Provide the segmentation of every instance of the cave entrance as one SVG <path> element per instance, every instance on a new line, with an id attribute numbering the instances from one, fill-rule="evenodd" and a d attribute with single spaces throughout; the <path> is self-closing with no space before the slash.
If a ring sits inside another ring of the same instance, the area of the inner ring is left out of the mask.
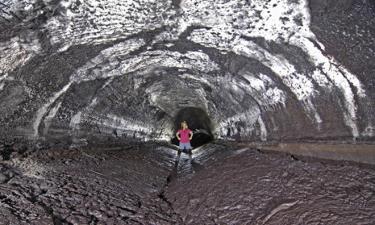
<path id="1" fill-rule="evenodd" d="M 213 140 L 212 129 L 212 125 L 211 121 L 209 117 L 205 111 L 199 108 L 191 107 L 187 107 L 178 111 L 175 117 L 174 122 L 174 132 L 171 141 L 172 144 L 179 145 L 179 141 L 175 136 L 176 132 L 180 129 L 180 125 L 182 121 L 187 121 L 189 129 L 193 131 L 193 137 L 191 141 L 191 146 L 192 144 L 193 149 L 208 143 Z"/>

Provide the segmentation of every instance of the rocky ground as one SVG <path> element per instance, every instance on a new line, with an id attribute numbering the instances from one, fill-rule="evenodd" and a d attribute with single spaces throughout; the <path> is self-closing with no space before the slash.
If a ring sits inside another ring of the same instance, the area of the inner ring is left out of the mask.
<path id="1" fill-rule="evenodd" d="M 178 155 L 176 151 L 169 146 L 151 143 L 139 145 L 133 144 L 117 148 L 56 149 L 52 150 L 27 151 L 0 162 L 0 224 L 169 224 L 375 224 L 375 168 L 368 165 L 303 158 L 281 153 L 265 153 L 261 151 L 217 142 L 209 144 L 194 150 L 192 160 L 185 154 Z"/>
<path id="2" fill-rule="evenodd" d="M 1 162 L 2 176 L 0 190 L 1 207 L 0 214 L 1 220 L 0 224 L 134 224 L 178 224 L 180 220 L 161 193 L 173 164 L 173 156 L 170 151 L 159 148 L 151 148 L 145 145 L 141 149 L 133 146 L 116 149 L 96 150 L 90 149 L 89 153 L 84 150 L 60 150 L 37 152 L 25 158 L 18 158 Z"/>

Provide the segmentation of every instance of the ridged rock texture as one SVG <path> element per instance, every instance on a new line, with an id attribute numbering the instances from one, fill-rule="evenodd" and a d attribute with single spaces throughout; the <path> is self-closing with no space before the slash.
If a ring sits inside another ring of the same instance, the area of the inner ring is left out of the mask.
<path id="1" fill-rule="evenodd" d="M 16 137 L 21 140 L 65 140 L 66 144 L 79 144 L 111 138 L 138 138 L 142 140 L 171 140 L 176 128 L 176 116 L 186 108 L 200 110 L 202 118 L 208 118 L 204 126 L 197 124 L 193 128 L 205 130 L 215 138 L 246 141 L 323 140 L 367 141 L 374 140 L 375 122 L 374 110 L 375 100 L 375 3 L 370 0 L 345 0 L 341 1 L 321 0 L 158 0 L 1 0 L 0 5 L 0 137 L 5 141 Z M 195 115 L 184 115 L 193 124 L 200 119 Z"/>

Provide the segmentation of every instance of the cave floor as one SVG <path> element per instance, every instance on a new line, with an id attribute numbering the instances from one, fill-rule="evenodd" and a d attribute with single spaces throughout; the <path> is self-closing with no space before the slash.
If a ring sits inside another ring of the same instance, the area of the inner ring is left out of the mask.
<path id="1" fill-rule="evenodd" d="M 375 224 L 375 167 L 361 164 L 297 157 L 282 153 L 266 153 L 250 148 L 220 143 L 212 143 L 194 150 L 192 161 L 184 152 L 178 156 L 177 152 L 169 147 L 152 143 L 139 145 L 131 145 L 118 148 L 93 149 L 95 148 L 64 150 L 58 149 L 32 152 L 0 162 L 0 224 L 183 224 L 346 224 Z"/>

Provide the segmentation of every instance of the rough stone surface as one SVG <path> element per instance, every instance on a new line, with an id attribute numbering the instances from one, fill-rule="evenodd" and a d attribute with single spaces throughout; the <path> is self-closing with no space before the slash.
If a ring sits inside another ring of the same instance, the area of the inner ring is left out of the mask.
<path id="1" fill-rule="evenodd" d="M 374 224 L 375 216 L 373 209 L 375 202 L 373 193 L 374 187 L 374 168 L 342 162 L 318 161 L 291 155 L 269 154 L 247 148 L 219 148 L 214 145 L 214 153 L 208 154 L 206 149 L 196 155 L 194 161 L 202 166 L 190 177 L 183 174 L 168 186 L 166 195 L 175 210 L 181 217 L 185 224 L 275 224 Z"/>
<path id="2" fill-rule="evenodd" d="M 38 151 L 33 153 L 27 157 L 16 157 L 9 161 L 0 163 L 0 217 L 0 224 L 82 224 L 180 224 L 180 218 L 160 195 L 170 171 L 174 164 L 171 150 L 166 150 L 161 146 L 152 148 L 144 144 L 141 149 L 135 145 L 121 148 L 114 148 L 103 150 L 91 149 L 79 150 L 75 149 L 69 150 L 58 150 Z M 1 177 L 6 177 L 5 182 Z"/>
<path id="3" fill-rule="evenodd" d="M 17 157 L 5 162 L 0 162 L 0 174 L 5 178 L 0 181 L 0 224 L 27 224 L 34 225 L 66 224 L 70 225 L 97 224 L 159 224 L 163 225 L 172 224 L 276 224 L 364 224 L 369 225 L 375 223 L 375 168 L 346 162 L 320 161 L 283 154 L 271 154 L 251 149 L 216 142 L 194 150 L 192 160 L 185 154 L 178 155 L 174 149 L 156 144 L 128 145 L 121 148 L 82 149 L 38 151 Z"/>
<path id="4" fill-rule="evenodd" d="M 26 140 L 45 141 L 49 144 L 72 145 L 83 145 L 95 141 L 106 142 L 108 137 L 125 138 L 139 138 L 143 140 L 166 140 L 173 136 L 174 119 L 180 110 L 186 107 L 195 107 L 204 111 L 212 121 L 211 132 L 215 138 L 242 140 L 348 140 L 374 140 L 374 114 L 375 82 L 374 47 L 375 7 L 373 1 L 288 0 L 252 1 L 201 1 L 197 0 L 165 1 L 134 0 L 130 1 L 106 0 L 3 0 L 0 5 L 0 120 L 1 126 L 0 139 L 11 140 L 15 137 Z"/>

